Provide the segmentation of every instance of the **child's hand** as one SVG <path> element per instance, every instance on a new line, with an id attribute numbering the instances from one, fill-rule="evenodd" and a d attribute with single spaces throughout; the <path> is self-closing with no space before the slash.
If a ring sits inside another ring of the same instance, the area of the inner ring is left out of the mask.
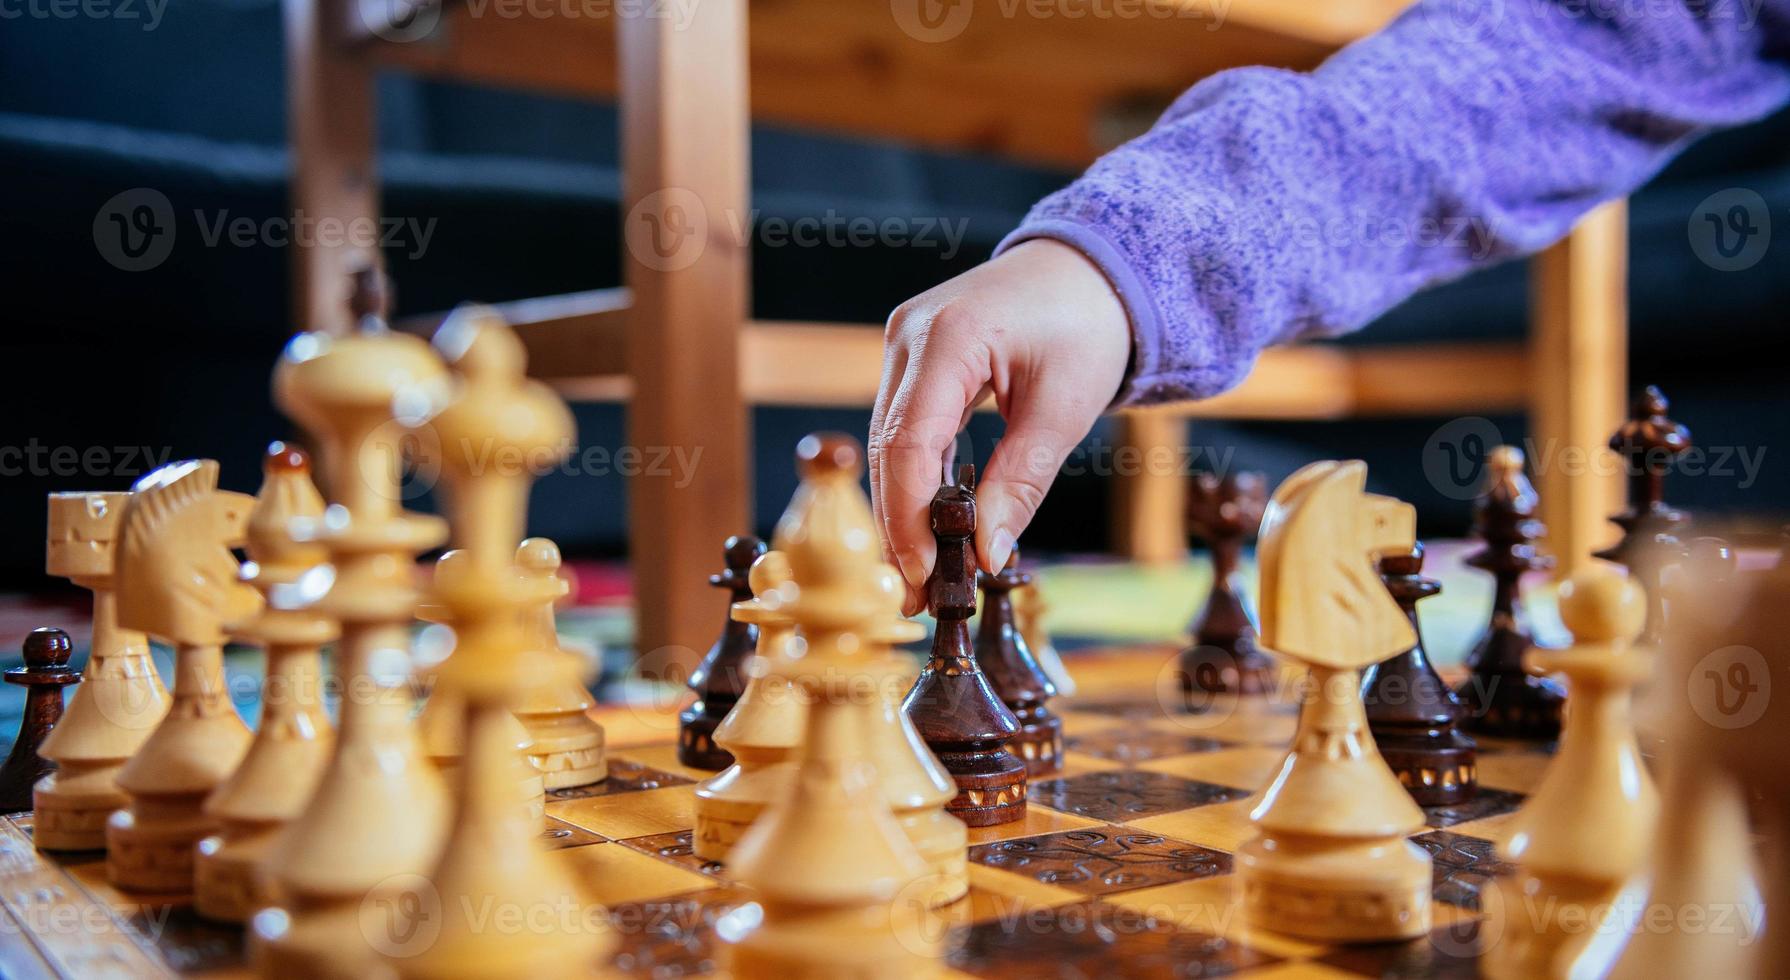
<path id="1" fill-rule="evenodd" d="M 1118 392 L 1130 359 L 1131 336 L 1123 305 L 1102 273 L 1077 250 L 1049 238 L 1021 243 L 993 260 L 904 303 L 892 314 L 886 329 L 885 365 L 868 438 L 872 495 L 887 557 L 898 565 L 909 587 L 906 610 L 911 613 L 924 606 L 923 586 L 937 555 L 928 506 L 941 481 L 945 455 L 973 406 L 991 391 L 1007 428 L 979 482 L 977 550 L 985 570 L 1001 568 L 1066 458 Z"/>

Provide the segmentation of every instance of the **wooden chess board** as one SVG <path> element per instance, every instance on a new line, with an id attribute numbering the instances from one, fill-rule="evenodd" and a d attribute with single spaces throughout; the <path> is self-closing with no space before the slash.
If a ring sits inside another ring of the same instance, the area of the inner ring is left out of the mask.
<path id="1" fill-rule="evenodd" d="M 1479 798 L 1465 805 L 1428 809 L 1428 829 L 1412 838 L 1434 856 L 1434 930 L 1426 940 L 1370 946 L 1328 947 L 1250 929 L 1233 898 L 1232 851 L 1250 835 L 1251 798 L 1278 766 L 1296 723 L 1296 687 L 1264 700 L 1211 699 L 1189 711 L 1172 688 L 1172 647 L 1088 649 L 1069 658 L 1081 692 L 1052 702 L 1064 720 L 1067 766 L 1061 775 L 1034 781 L 1024 822 L 970 830 L 970 894 L 937 914 L 951 977 L 1202 977 L 1233 973 L 1252 977 L 1475 976 L 1480 890 L 1505 868 L 1494 855 L 1495 842 L 1549 760 L 1548 747 L 1481 739 Z M 547 844 L 608 911 L 621 942 L 610 968 L 616 976 L 667 978 L 718 971 L 717 920 L 751 896 L 728 879 L 727 869 L 692 856 L 694 785 L 709 774 L 677 765 L 675 705 L 601 708 L 611 747 L 610 777 L 598 785 L 549 793 Z M 101 854 L 49 858 L 31 848 L 31 815 L 0 817 L 0 973 L 12 978 L 187 975 L 213 977 L 247 975 L 241 929 L 199 920 L 183 896 L 132 896 L 107 885 Z"/>

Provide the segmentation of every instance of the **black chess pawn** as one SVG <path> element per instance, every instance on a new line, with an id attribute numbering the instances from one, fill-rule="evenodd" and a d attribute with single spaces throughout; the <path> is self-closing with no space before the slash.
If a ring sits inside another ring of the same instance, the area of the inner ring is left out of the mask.
<path id="1" fill-rule="evenodd" d="M 1474 505 L 1474 530 L 1486 547 L 1468 558 L 1466 563 L 1490 572 L 1494 579 L 1494 599 L 1489 624 L 1466 658 L 1471 673 L 1454 691 L 1467 712 L 1460 727 L 1479 735 L 1546 740 L 1558 738 L 1564 692 L 1554 681 L 1527 673 L 1521 664 L 1524 653 L 1534 644 L 1520 606 L 1520 579 L 1527 571 L 1551 568 L 1552 560 L 1538 552 L 1535 542 L 1545 534 L 1545 526 L 1535 516 L 1540 500 L 1524 472 L 1524 455 L 1513 446 L 1497 446 L 1488 457 L 1488 486 Z"/>
<path id="2" fill-rule="evenodd" d="M 1363 698 L 1370 729 L 1382 755 L 1416 803 L 1423 806 L 1454 805 L 1470 799 L 1477 790 L 1475 742 L 1457 730 L 1463 707 L 1433 668 L 1425 648 L 1417 613 L 1417 602 L 1441 592 L 1440 582 L 1422 576 L 1423 549 L 1421 543 L 1409 554 L 1382 558 L 1378 567 L 1390 593 L 1406 613 L 1417 639 L 1412 649 L 1366 669 L 1362 679 Z"/>
<path id="3" fill-rule="evenodd" d="M 733 756 L 714 742 L 713 733 L 741 697 L 747 682 L 746 665 L 757 649 L 758 626 L 734 620 L 730 614 L 719 637 L 691 675 L 687 685 L 698 697 L 680 715 L 678 758 L 682 765 L 716 772 L 733 764 Z M 724 552 L 724 570 L 709 577 L 709 584 L 729 591 L 728 610 L 736 602 L 752 599 L 748 578 L 751 565 L 768 550 L 764 542 L 753 535 L 728 537 Z"/>
<path id="4" fill-rule="evenodd" d="M 1063 737 L 1061 719 L 1048 709 L 1046 702 L 1058 692 L 1032 654 L 1016 624 L 1012 600 L 1013 591 L 1032 582 L 1031 576 L 1018 568 L 1019 553 L 1016 547 L 999 574 L 979 573 L 977 580 L 983 592 L 983 608 L 974 646 L 975 657 L 996 693 L 1017 718 L 1020 728 L 1010 747 L 1023 760 L 1031 777 L 1055 774 L 1062 770 Z"/>
<path id="5" fill-rule="evenodd" d="M 1185 695 L 1221 693 L 1261 694 L 1271 687 L 1275 673 L 1274 661 L 1258 648 L 1256 629 L 1233 583 L 1245 541 L 1258 530 L 1268 498 L 1266 478 L 1259 472 L 1217 474 L 1198 473 L 1189 481 L 1186 514 L 1188 535 L 1206 543 L 1212 554 L 1213 579 L 1209 594 L 1190 626 L 1194 644 L 1181 653 L 1181 685 Z"/>
<path id="6" fill-rule="evenodd" d="M 902 706 L 923 740 L 950 773 L 959 791 L 945 809 L 971 826 L 989 826 L 1021 820 L 1026 815 L 1027 767 L 1007 746 L 1020 731 L 1020 723 L 997 695 L 975 658 L 968 621 L 977 610 L 976 567 L 973 539 L 976 528 L 973 466 L 963 466 L 957 484 L 940 487 L 931 504 L 931 526 L 939 547 L 935 570 L 928 584 L 928 603 L 937 621 L 930 657 Z"/>
<path id="7" fill-rule="evenodd" d="M 18 812 L 32 810 L 33 789 L 37 782 L 56 768 L 54 763 L 42 758 L 38 752 L 44 740 L 62 717 L 64 705 L 62 689 L 79 681 L 82 674 L 68 666 L 72 651 L 72 644 L 68 635 L 58 628 L 42 627 L 32 631 L 23 643 L 24 666 L 7 669 L 4 676 L 5 682 L 26 687 L 26 704 L 20 729 L 10 754 L 0 769 L 0 812 Z"/>
<path id="8" fill-rule="evenodd" d="M 1622 539 L 1595 556 L 1625 565 L 1637 577 L 1647 594 L 1647 620 L 1638 643 L 1656 646 L 1664 636 L 1665 604 L 1663 581 L 1666 569 L 1684 556 L 1682 536 L 1688 529 L 1692 518 L 1665 501 L 1665 480 L 1677 458 L 1692 449 L 1691 431 L 1667 416 L 1670 404 L 1658 387 L 1648 385 L 1631 406 L 1630 417 L 1611 438 L 1609 448 L 1622 458 L 1629 480 L 1627 508 L 1610 519 L 1623 530 Z"/>

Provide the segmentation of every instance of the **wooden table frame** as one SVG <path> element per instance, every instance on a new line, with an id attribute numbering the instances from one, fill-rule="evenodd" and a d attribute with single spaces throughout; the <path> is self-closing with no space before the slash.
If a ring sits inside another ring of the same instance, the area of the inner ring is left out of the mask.
<path id="1" fill-rule="evenodd" d="M 541 19 L 474 18 L 466 7 L 405 0 L 284 0 L 295 209 L 322 220 L 376 217 L 373 75 L 382 68 L 617 99 L 622 127 L 624 287 L 505 304 L 531 352 L 531 371 L 556 382 L 569 397 L 627 401 L 629 445 L 701 451 L 688 485 L 632 477 L 628 521 L 641 653 L 687 666 L 714 634 L 718 609 L 703 581 L 719 560 L 721 540 L 750 526 L 750 409 L 755 404 L 868 406 L 881 369 L 881 334 L 865 326 L 755 321 L 749 315 L 748 244 L 730 233 L 749 208 L 749 123 L 755 117 L 1079 166 L 1098 151 L 1093 133 L 1114 102 L 1148 85 L 1170 94 L 1188 81 L 1232 64 L 1264 62 L 1303 67 L 1386 21 L 1406 0 L 1313 4 L 1306 0 L 1233 0 L 1221 44 L 1176 44 L 1162 32 L 1193 26 L 1111 22 L 1065 35 L 1059 25 L 983 18 L 960 49 L 887 37 L 889 7 L 822 0 L 702 0 L 681 23 L 665 17 L 622 16 L 568 26 Z M 1621 202 L 1603 208 L 1537 261 L 1530 345 L 1442 344 L 1384 349 L 1311 346 L 1269 351 L 1239 389 L 1195 406 L 1120 414 L 1120 441 L 1142 452 L 1183 444 L 1189 418 L 1336 419 L 1373 415 L 1466 414 L 1529 410 L 1534 438 L 1542 447 L 1599 447 L 1622 417 L 1626 379 L 1626 212 Z M 1140 561 L 1180 557 L 1182 480 L 1171 471 L 1122 474 L 1113 517 L 1118 551 Z M 1606 538 L 1602 522 L 1620 503 L 1621 481 L 1550 465 L 1537 473 L 1556 550 L 1572 567 Z M 348 270 L 373 258 L 346 244 L 296 250 L 296 322 L 306 328 L 347 329 Z M 856 38 L 855 56 L 790 49 L 817 22 Z M 649 237 L 672 225 L 691 232 L 692 204 L 709 219 L 692 246 Z M 1071 86 L 1042 99 L 999 81 L 1030 71 L 1026 84 Z M 1078 52 L 1079 74 L 1036 54 L 1053 45 Z M 404 41 L 413 17 L 441 20 L 423 41 Z M 1025 35 L 1017 57 L 1002 45 L 1016 32 Z"/>

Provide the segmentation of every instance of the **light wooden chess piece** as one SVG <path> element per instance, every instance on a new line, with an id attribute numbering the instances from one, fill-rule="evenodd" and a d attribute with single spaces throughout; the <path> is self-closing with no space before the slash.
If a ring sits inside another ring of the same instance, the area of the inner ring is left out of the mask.
<path id="1" fill-rule="evenodd" d="M 1013 603 L 1017 626 L 1028 648 L 1061 697 L 1067 697 L 1075 694 L 1076 686 L 1044 623 L 1049 607 L 1036 580 L 1014 591 Z"/>
<path id="2" fill-rule="evenodd" d="M 118 616 L 120 625 L 168 640 L 176 649 L 173 701 L 167 716 L 118 774 L 117 783 L 130 797 L 129 807 L 112 814 L 107 826 L 107 879 L 117 887 L 141 892 L 184 893 L 193 887 L 195 844 L 218 829 L 216 821 L 202 810 L 207 796 L 237 767 L 252 737 L 228 697 L 222 660 L 223 623 L 244 619 L 257 609 L 259 595 L 238 581 L 239 567 L 229 548 L 242 543 L 254 498 L 217 489 L 217 462 L 192 460 L 162 466 L 137 482 L 125 510 L 117 554 Z"/>
<path id="3" fill-rule="evenodd" d="M 863 459 L 861 447 L 848 436 L 830 434 L 806 437 L 797 448 L 802 484 L 778 526 L 773 547 L 787 554 L 797 592 L 788 607 L 804 638 L 787 670 L 812 699 L 794 789 L 756 822 L 732 852 L 735 875 L 758 892 L 763 922 L 754 930 L 745 922 L 727 957 L 733 975 L 742 979 L 847 976 L 869 979 L 935 975 L 938 940 L 920 930 L 925 895 L 902 893 L 929 870 L 890 810 L 873 764 L 861 752 L 862 699 L 875 696 L 863 683 L 867 638 L 886 606 L 877 589 L 879 557 L 870 509 L 858 484 Z"/>
<path id="4" fill-rule="evenodd" d="M 547 790 L 589 785 L 607 778 L 604 729 L 588 713 L 594 702 L 585 684 L 577 655 L 560 647 L 554 605 L 567 595 L 570 585 L 559 575 L 562 559 L 557 545 L 549 539 L 537 537 L 524 540 L 516 551 L 516 566 L 534 595 L 524 615 L 531 647 L 520 663 L 524 691 L 515 713 L 532 742 L 528 757 L 533 767 L 540 772 Z"/>
<path id="5" fill-rule="evenodd" d="M 275 843 L 266 868 L 276 904 L 256 914 L 248 931 L 252 959 L 261 975 L 354 978 L 372 975 L 382 966 L 374 942 L 386 938 L 375 923 L 368 929 L 360 916 L 393 913 L 404 876 L 425 872 L 439 851 L 446 827 L 446 794 L 439 775 L 424 756 L 410 718 L 410 630 L 418 597 L 414 558 L 445 540 L 446 525 L 438 518 L 404 513 L 399 504 L 404 439 L 414 437 L 415 415 L 438 403 L 444 394 L 446 369 L 423 340 L 386 330 L 375 316 L 366 316 L 361 331 L 345 336 L 303 333 L 290 342 L 275 373 L 275 396 L 282 409 L 311 432 L 323 455 L 331 505 L 321 522 L 294 528 L 295 536 L 320 540 L 329 550 L 336 579 L 317 607 L 342 627 L 335 657 L 342 693 L 336 746 L 314 795 Z M 409 422 L 395 420 L 394 408 L 402 408 Z"/>
<path id="6" fill-rule="evenodd" d="M 1564 674 L 1568 689 L 1568 706 L 1559 750 L 1535 792 L 1513 820 L 1500 856 L 1519 870 L 1496 883 L 1497 897 L 1486 902 L 1491 941 L 1481 957 L 1481 974 L 1493 979 L 1560 976 L 1592 938 L 1588 927 L 1643 863 L 1659 811 L 1659 798 L 1637 746 L 1631 711 L 1634 691 L 1650 674 L 1651 651 L 1634 648 L 1647 616 L 1647 596 L 1637 584 L 1609 565 L 1594 565 L 1577 572 L 1559 588 L 1560 617 L 1575 641 L 1565 650 L 1532 649 L 1525 666 L 1534 673 Z"/>
<path id="7" fill-rule="evenodd" d="M 320 648 L 337 637 L 336 623 L 313 607 L 334 579 L 326 548 L 315 542 L 297 542 L 291 536 L 292 521 L 320 518 L 325 502 L 311 481 L 309 456 L 295 446 L 275 442 L 264 458 L 265 479 L 249 520 L 247 550 L 252 563 L 244 567 L 244 579 L 264 597 L 264 609 L 250 621 L 230 625 L 234 636 L 266 648 L 266 669 L 262 692 L 262 714 L 254 740 L 240 766 L 206 801 L 206 813 L 221 822 L 221 833 L 200 841 L 195 867 L 195 909 L 207 918 L 241 923 L 267 902 L 263 882 L 267 855 L 278 832 L 301 812 L 317 785 L 334 744 L 334 732 L 323 706 Z"/>
<path id="8" fill-rule="evenodd" d="M 46 570 L 93 592 L 92 635 L 83 683 L 76 687 L 63 718 L 41 745 L 41 755 L 59 768 L 38 782 L 33 794 L 35 846 L 47 850 L 95 850 L 104 848 L 106 823 L 112 814 L 127 805 L 128 798 L 117 784 L 118 773 L 166 715 L 171 699 L 155 667 L 145 634 L 118 626 L 114 574 L 117 541 L 128 492 L 81 492 L 50 494 Z"/>
<path id="9" fill-rule="evenodd" d="M 436 594 L 449 610 L 456 634 L 456 650 L 438 669 L 436 685 L 464 705 L 465 756 L 458 770 L 452 832 L 433 870 L 409 894 L 414 907 L 439 910 L 412 923 L 427 932 L 387 951 L 389 965 L 403 977 L 448 978 L 566 977 L 587 975 L 614 940 L 588 910 L 565 866 L 549 861 L 535 839 L 535 827 L 514 807 L 513 713 L 530 683 L 516 663 L 530 643 L 522 613 L 539 598 L 516 573 L 515 549 L 524 527 L 532 467 L 549 467 L 569 451 L 574 433 L 570 409 L 546 387 L 524 377 L 526 357 L 521 342 L 493 311 L 474 308 L 460 310 L 440 328 L 434 343 L 459 372 L 459 382 L 451 399 L 431 423 L 438 441 L 457 542 L 466 554 L 464 571 L 436 584 Z"/>
<path id="10" fill-rule="evenodd" d="M 417 719 L 417 729 L 429 757 L 449 786 L 455 785 L 465 749 L 464 740 L 465 704 L 451 687 L 445 689 L 436 683 L 443 662 L 435 662 L 421 672 L 430 692 Z M 530 761 L 535 742 L 521 721 L 513 715 L 504 725 L 507 738 L 515 750 L 515 758 L 511 766 L 518 806 L 532 823 L 545 830 L 545 782 L 542 772 Z M 444 553 L 436 562 L 429 600 L 418 607 L 418 618 L 454 629 L 458 646 L 457 622 L 452 608 L 442 597 L 464 584 L 465 577 L 472 572 L 471 556 L 459 548 Z"/>
<path id="11" fill-rule="evenodd" d="M 1381 582 L 1375 563 L 1380 556 L 1408 552 L 1414 546 L 1415 514 L 1409 503 L 1365 493 L 1365 463 L 1324 461 L 1308 465 L 1289 477 L 1274 493 L 1260 533 L 1262 646 L 1308 667 L 1309 680 L 1292 749 L 1250 816 L 1258 831 L 1236 854 L 1245 914 L 1252 926 L 1318 941 L 1365 942 L 1412 938 L 1427 934 L 1430 926 L 1431 861 L 1426 853 L 1404 838 L 1425 826 L 1425 816 L 1408 795 L 1373 743 L 1360 694 L 1360 670 L 1414 645 L 1412 625 Z"/>
<path id="12" fill-rule="evenodd" d="M 782 552 L 770 551 L 753 562 L 748 579 L 754 598 L 733 604 L 732 618 L 759 627 L 757 651 L 747 666 L 748 682 L 739 700 L 715 731 L 714 741 L 735 758 L 733 765 L 696 786 L 694 853 L 705 860 L 727 861 L 735 844 L 771 803 L 784 798 L 792 789 L 797 770 L 797 754 L 807 717 L 807 696 L 788 679 L 788 644 L 795 639 L 795 626 L 786 606 L 793 596 L 788 559 Z"/>
<path id="13" fill-rule="evenodd" d="M 899 615 L 905 591 L 898 569 L 883 563 L 876 581 L 877 593 L 883 604 L 880 618 L 868 629 L 867 669 L 877 683 L 877 697 L 863 705 L 866 715 L 862 729 L 869 744 L 863 757 L 873 762 L 885 795 L 901 827 L 927 865 L 930 880 L 918 887 L 928 907 L 945 906 L 967 895 L 968 889 L 966 823 L 944 810 L 958 792 L 950 773 L 924 742 L 900 705 L 902 696 L 913 682 L 908 665 L 893 647 L 897 644 L 915 642 L 926 638 L 926 627 Z"/>

